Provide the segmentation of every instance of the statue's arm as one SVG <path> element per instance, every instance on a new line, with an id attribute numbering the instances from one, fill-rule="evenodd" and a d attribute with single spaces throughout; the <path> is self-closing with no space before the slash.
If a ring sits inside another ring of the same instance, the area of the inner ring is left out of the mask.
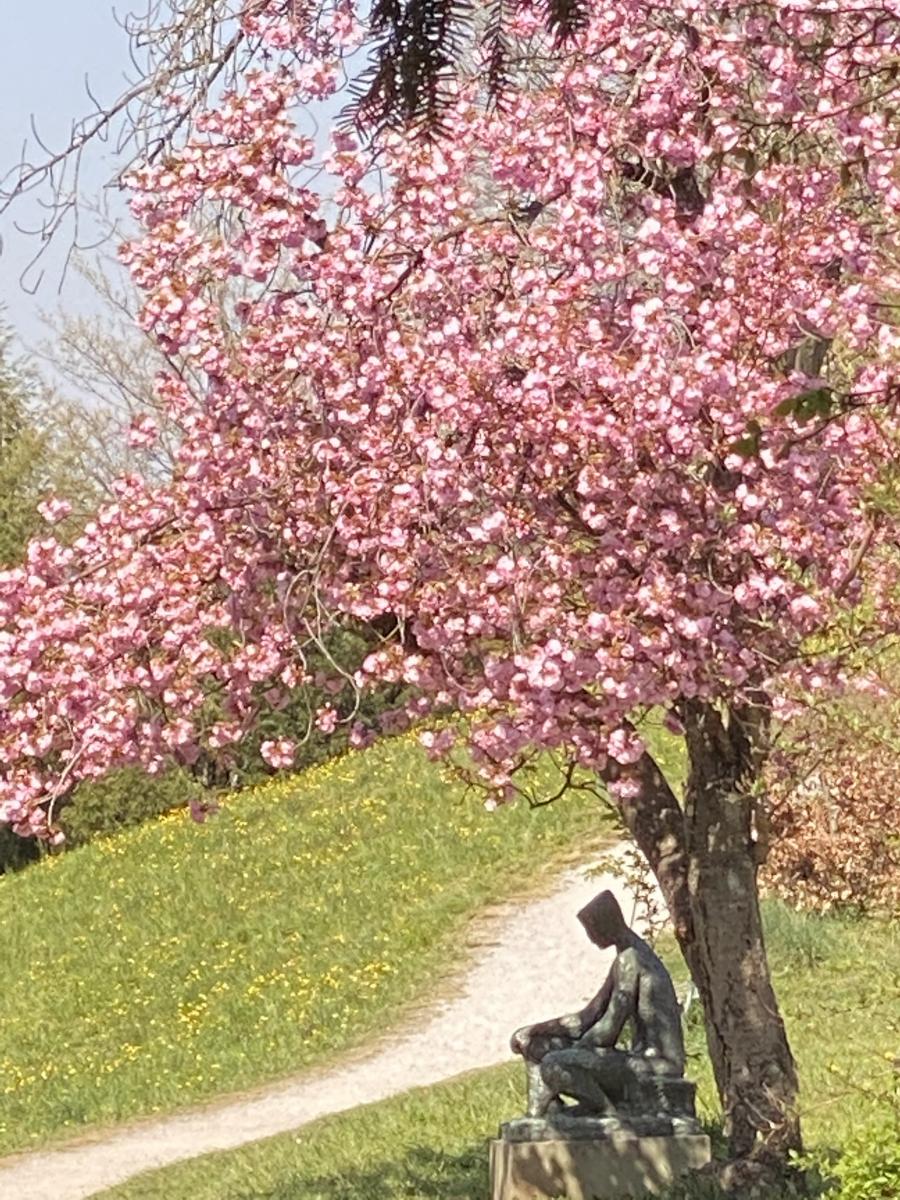
<path id="1" fill-rule="evenodd" d="M 616 969 L 610 973 L 607 982 L 610 986 L 610 993 L 596 1020 L 586 1027 L 580 1042 L 584 1046 L 594 1048 L 607 1048 L 615 1045 L 628 1019 L 633 1016 L 636 1010 L 638 983 L 637 962 L 624 955 L 617 960 Z"/>
<path id="2" fill-rule="evenodd" d="M 511 1047 L 515 1053 L 523 1053 L 525 1042 L 532 1039 L 561 1037 L 574 1042 L 582 1037 L 606 1009 L 613 991 L 613 980 L 610 974 L 595 997 L 581 1011 L 543 1021 L 516 1031 L 511 1038 Z"/>
<path id="3" fill-rule="evenodd" d="M 601 988 L 595 996 L 578 1015 L 581 1020 L 581 1027 L 579 1036 L 589 1030 L 602 1016 L 606 1012 L 615 988 L 614 974 L 610 970 Z"/>
<path id="4" fill-rule="evenodd" d="M 553 1034 L 558 1031 L 574 1038 L 580 1038 L 598 1019 L 605 1011 L 613 994 L 614 982 L 611 972 L 607 977 L 599 991 L 583 1009 L 576 1013 L 566 1015 L 541 1024 L 556 1027 L 552 1030 Z"/>

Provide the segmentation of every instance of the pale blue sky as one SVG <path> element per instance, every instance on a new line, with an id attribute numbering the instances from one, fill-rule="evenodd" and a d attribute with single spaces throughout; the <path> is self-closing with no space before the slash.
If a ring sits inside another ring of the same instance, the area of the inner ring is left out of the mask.
<path id="1" fill-rule="evenodd" d="M 54 150 L 65 144 L 73 116 L 82 116 L 91 107 L 85 91 L 85 75 L 100 99 L 112 99 L 120 92 L 129 63 L 126 37 L 116 23 L 108 0 L 0 0 L 0 166 L 3 172 L 18 161 L 24 141 L 33 144 L 29 121 L 33 114 L 39 133 Z M 42 212 L 37 200 L 27 196 L 0 220 L 3 249 L 0 259 L 0 301 L 6 304 L 8 318 L 27 345 L 43 336 L 38 314 L 40 309 L 87 307 L 91 296 L 74 275 L 69 275 L 58 296 L 63 260 L 72 238 L 62 235 L 43 261 L 44 278 L 35 297 L 23 291 L 18 279 L 39 246 L 39 239 L 18 233 L 13 223 L 34 228 L 41 224 Z M 87 158 L 80 188 L 86 199 L 97 200 L 114 169 L 106 147 L 97 146 Z M 32 285 L 38 276 L 33 271 L 29 278 Z"/>

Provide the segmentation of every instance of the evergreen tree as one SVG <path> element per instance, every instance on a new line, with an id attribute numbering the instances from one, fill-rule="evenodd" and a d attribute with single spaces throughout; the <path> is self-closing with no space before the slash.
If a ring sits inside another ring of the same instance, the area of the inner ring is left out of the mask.
<path id="1" fill-rule="evenodd" d="M 42 522 L 36 506 L 47 483 L 46 436 L 35 423 L 32 407 L 36 396 L 36 382 L 26 367 L 15 355 L 13 334 L 0 315 L 0 565 L 9 566 L 19 559 L 30 537 L 38 531 Z"/>

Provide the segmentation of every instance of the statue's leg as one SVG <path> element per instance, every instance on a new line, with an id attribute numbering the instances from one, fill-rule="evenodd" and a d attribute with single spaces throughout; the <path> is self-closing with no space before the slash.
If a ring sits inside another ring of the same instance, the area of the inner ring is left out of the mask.
<path id="1" fill-rule="evenodd" d="M 546 1087 L 554 1094 L 568 1096 L 578 1101 L 586 1110 L 602 1115 L 614 1115 L 615 1105 L 624 1095 L 626 1080 L 631 1076 L 627 1053 L 611 1049 L 572 1048 L 552 1052 L 545 1056 L 541 1064 L 541 1076 Z"/>
<path id="2" fill-rule="evenodd" d="M 557 1094 L 545 1083 L 542 1074 L 541 1063 L 526 1061 L 527 1099 L 526 1116 L 533 1118 L 540 1118 L 544 1116 L 552 1102 L 557 1098 Z"/>
<path id="3" fill-rule="evenodd" d="M 558 1098 L 558 1093 L 547 1086 L 541 1072 L 541 1063 L 547 1055 L 571 1045 L 568 1039 L 558 1037 L 536 1036 L 523 1040 L 522 1047 L 526 1070 L 527 1096 L 527 1116 L 537 1118 L 543 1117 L 554 1100 Z"/>

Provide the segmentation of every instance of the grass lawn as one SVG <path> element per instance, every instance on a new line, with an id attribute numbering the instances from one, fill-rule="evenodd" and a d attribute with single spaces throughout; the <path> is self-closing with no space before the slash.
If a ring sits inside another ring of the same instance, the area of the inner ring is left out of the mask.
<path id="1" fill-rule="evenodd" d="M 465 918 L 486 904 L 529 886 L 535 867 L 560 863 L 611 828 L 596 800 L 576 795 L 537 811 L 515 806 L 491 814 L 431 765 L 413 737 L 393 740 L 233 798 L 203 826 L 178 813 L 0 879 L 0 1000 L 0 1155 L 92 1126 L 173 1109 L 290 1073 L 373 1035 L 448 968 Z"/>
<path id="2" fill-rule="evenodd" d="M 102 1194 L 104 1200 L 426 1200 L 479 1200 L 487 1194 L 485 1138 L 494 1134 L 498 1122 L 521 1111 L 523 1084 L 518 1064 L 469 1075 L 438 1087 L 411 1092 L 399 1098 L 320 1121 L 297 1132 L 148 1174 Z M 809 1146 L 841 1148 L 854 1133 L 890 1120 L 887 1104 L 878 1095 L 890 1088 L 891 1059 L 900 1029 L 900 930 L 881 923 L 802 917 L 777 904 L 766 905 L 768 943 L 776 983 L 801 1073 L 804 1130 Z M 700 1114 L 713 1124 L 718 1116 L 700 1021 L 689 1014 L 690 1073 L 700 1080 Z M 674 973 L 683 977 L 671 945 L 664 948 Z"/>

